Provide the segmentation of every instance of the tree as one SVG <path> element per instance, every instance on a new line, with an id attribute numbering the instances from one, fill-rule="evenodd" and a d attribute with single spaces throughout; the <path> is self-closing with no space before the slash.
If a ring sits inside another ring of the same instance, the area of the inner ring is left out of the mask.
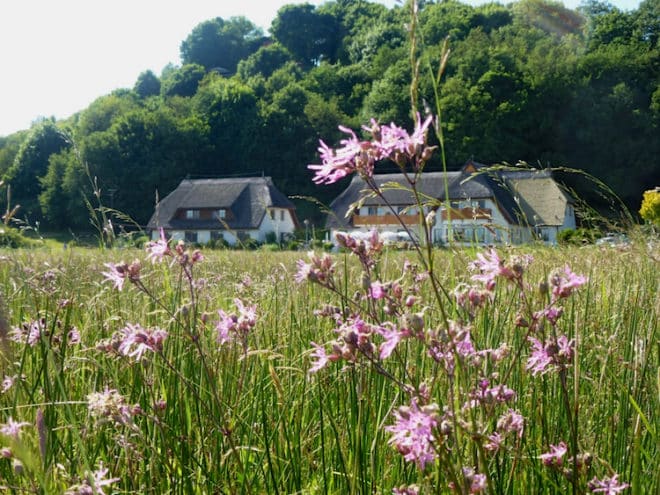
<path id="1" fill-rule="evenodd" d="M 262 31 L 244 17 L 233 17 L 226 21 L 219 17 L 203 22 L 196 26 L 191 33 L 181 44 L 180 51 L 183 64 L 199 64 L 207 70 L 222 68 L 230 73 L 235 73 L 239 61 L 245 59 L 259 47 L 265 41 Z"/>
<path id="2" fill-rule="evenodd" d="M 150 70 L 148 70 L 141 73 L 138 78 L 133 89 L 140 98 L 143 99 L 160 94 L 161 83 L 157 76 Z"/>
<path id="3" fill-rule="evenodd" d="M 93 133 L 107 130 L 114 123 L 115 119 L 137 107 L 134 95 L 129 95 L 116 92 L 98 98 L 82 111 L 75 127 L 74 136 L 77 141 L 88 135 Z"/>
<path id="4" fill-rule="evenodd" d="M 69 147 L 70 143 L 69 139 L 57 126 L 52 120 L 45 120 L 34 128 L 31 133 L 21 146 L 12 165 L 5 175 L 5 179 L 11 186 L 13 203 L 21 205 L 21 216 L 26 215 L 30 221 L 41 220 L 42 216 L 38 198 L 41 192 L 42 187 L 40 179 L 46 175 L 50 157 Z"/>
<path id="5" fill-rule="evenodd" d="M 44 219 L 50 228 L 58 229 L 62 229 L 68 226 L 68 220 L 67 197 L 62 186 L 64 174 L 70 158 L 68 150 L 50 156 L 47 173 L 40 180 L 42 191 L 39 196 L 39 202 Z"/>
<path id="6" fill-rule="evenodd" d="M 280 43 L 275 43 L 260 47 L 257 51 L 239 62 L 237 73 L 241 79 L 246 80 L 257 75 L 260 75 L 267 79 L 278 69 L 288 62 L 292 60 L 291 54 Z"/>
<path id="7" fill-rule="evenodd" d="M 161 86 L 161 94 L 165 97 L 178 96 L 191 97 L 196 93 L 199 83 L 204 77 L 206 72 L 203 66 L 199 64 L 190 63 L 182 66 L 181 68 L 169 74 L 163 80 Z"/>
<path id="8" fill-rule="evenodd" d="M 336 58 L 336 54 L 339 43 L 339 26 L 336 18 L 329 14 L 319 13 L 312 4 L 304 4 L 300 5 L 286 5 L 279 9 L 278 13 L 271 26 L 271 32 L 276 40 L 280 42 L 300 63 L 309 68 L 324 60 L 332 61 Z"/>
<path id="9" fill-rule="evenodd" d="M 213 154 L 214 158 L 208 165 L 209 169 L 199 170 L 196 173 L 211 175 L 225 175 L 243 171 L 252 166 L 248 159 L 255 143 L 255 135 L 259 119 L 256 96 L 249 87 L 233 79 L 229 80 L 217 76 L 208 78 L 201 87 L 194 99 L 194 107 L 196 111 L 209 126 L 210 143 L 214 148 Z"/>

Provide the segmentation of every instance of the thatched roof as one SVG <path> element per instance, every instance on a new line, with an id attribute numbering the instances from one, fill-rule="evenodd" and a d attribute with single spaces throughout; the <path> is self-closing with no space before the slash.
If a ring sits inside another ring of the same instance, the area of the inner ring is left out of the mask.
<path id="1" fill-rule="evenodd" d="M 446 172 L 429 172 L 421 174 L 417 183 L 417 189 L 421 194 L 423 203 L 438 201 L 452 201 L 490 199 L 497 204 L 501 212 L 511 224 L 540 225 L 562 225 L 566 203 L 571 201 L 553 179 L 550 171 L 531 169 L 489 167 L 470 160 L 460 171 Z M 373 178 L 378 187 L 384 191 L 383 198 L 373 195 L 362 200 L 363 206 L 408 206 L 416 204 L 409 185 L 400 172 L 396 174 L 375 174 Z M 367 187 L 363 179 L 356 174 L 349 185 L 330 205 L 333 213 L 329 215 L 326 226 L 330 228 L 348 228 L 350 220 L 345 217 L 351 206 L 362 198 Z"/>
<path id="2" fill-rule="evenodd" d="M 195 180 L 184 179 L 176 189 L 159 202 L 147 226 L 148 230 L 161 227 L 174 230 L 189 229 L 258 229 L 268 207 L 294 209 L 293 203 L 274 186 L 270 177 L 252 178 L 206 179 Z M 232 213 L 221 223 L 217 219 L 203 220 L 187 220 L 177 217 L 177 212 L 191 209 L 224 209 Z"/>

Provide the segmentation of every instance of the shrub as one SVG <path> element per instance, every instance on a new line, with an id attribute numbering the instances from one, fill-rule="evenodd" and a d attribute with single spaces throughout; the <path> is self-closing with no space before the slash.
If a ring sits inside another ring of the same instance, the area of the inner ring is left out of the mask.
<path id="1" fill-rule="evenodd" d="M 17 230 L 8 226 L 4 226 L 0 228 L 0 247 L 14 248 L 27 247 L 32 246 L 32 241 L 24 236 Z"/>
<path id="2" fill-rule="evenodd" d="M 660 188 L 655 188 L 657 189 L 644 191 L 643 199 L 639 213 L 643 219 L 655 225 L 660 227 Z"/>

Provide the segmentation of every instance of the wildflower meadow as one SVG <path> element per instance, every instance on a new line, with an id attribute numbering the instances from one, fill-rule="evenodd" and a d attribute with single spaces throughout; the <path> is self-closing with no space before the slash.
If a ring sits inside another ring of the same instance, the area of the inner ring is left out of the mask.
<path id="1" fill-rule="evenodd" d="M 410 251 L 388 249 L 375 231 L 368 240 L 338 235 L 339 252 L 200 251 L 163 235 L 140 250 L 5 251 L 0 259 L 0 288 L 4 300 L 3 343 L 0 397 L 0 489 L 12 493 L 189 493 L 556 494 L 657 494 L 660 490 L 660 381 L 658 325 L 659 295 L 658 256 L 643 242 L 627 246 L 434 248 L 428 237 L 429 219 L 439 207 L 419 197 L 420 233 Z M 382 159 L 398 164 L 414 195 L 416 178 L 435 149 L 425 143 L 432 117 L 418 118 L 413 132 L 372 122 L 364 140 L 348 129 L 338 149 L 321 144 L 321 164 L 310 165 L 320 186 L 357 172 L 371 188 L 365 194 L 383 194 L 370 178 Z"/>

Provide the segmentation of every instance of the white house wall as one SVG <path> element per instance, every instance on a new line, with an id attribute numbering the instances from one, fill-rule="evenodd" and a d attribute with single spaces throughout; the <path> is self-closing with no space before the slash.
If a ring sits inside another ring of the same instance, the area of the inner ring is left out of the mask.
<path id="1" fill-rule="evenodd" d="M 290 210 L 283 208 L 269 208 L 265 215 L 257 232 L 257 240 L 260 242 L 264 242 L 268 233 L 275 233 L 277 239 L 280 240 L 283 234 L 293 234 L 295 230 L 295 224 Z M 271 218 L 270 211 L 273 211 L 275 219 Z M 280 219 L 283 213 L 284 218 Z"/>

